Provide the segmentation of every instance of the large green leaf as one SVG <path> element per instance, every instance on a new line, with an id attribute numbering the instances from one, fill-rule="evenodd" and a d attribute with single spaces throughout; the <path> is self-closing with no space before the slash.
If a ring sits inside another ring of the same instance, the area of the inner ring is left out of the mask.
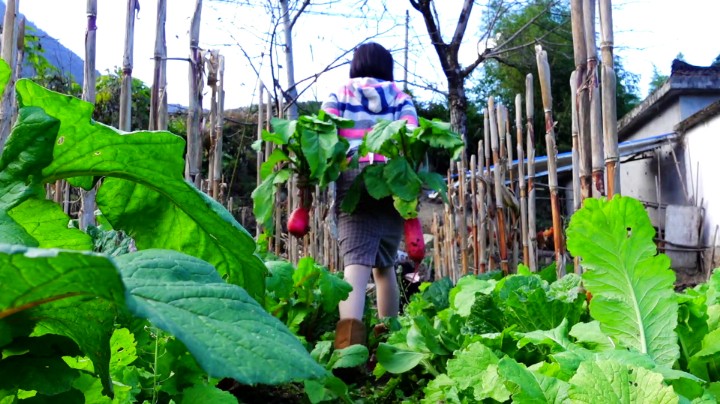
<path id="1" fill-rule="evenodd" d="M 520 404 L 529 403 L 564 403 L 568 402 L 568 393 L 570 385 L 564 381 L 529 370 L 524 366 L 509 357 L 506 357 L 499 361 L 498 372 L 505 381 L 512 395 L 512 402 Z"/>
<path id="2" fill-rule="evenodd" d="M 487 347 L 481 343 L 473 343 L 461 351 L 456 353 L 454 357 L 447 362 L 447 375 L 456 382 L 459 390 L 472 389 L 474 399 L 478 402 L 488 399 L 492 399 L 499 402 L 503 402 L 509 399 L 509 392 L 504 386 L 502 381 L 498 376 L 498 365 L 499 361 L 496 355 Z"/>
<path id="3" fill-rule="evenodd" d="M 213 377 L 230 377 L 246 384 L 264 383 L 274 384 L 309 378 L 320 378 L 327 372 L 313 360 L 297 338 L 279 321 L 270 315 L 241 288 L 225 283 L 218 275 L 212 266 L 201 260 L 172 251 L 147 250 L 118 257 L 117 261 L 127 288 L 127 300 L 129 309 L 136 315 L 146 318 L 156 326 L 172 334 L 184 343 L 200 365 Z"/>
<path id="4" fill-rule="evenodd" d="M 412 369 L 416 366 L 423 360 L 428 358 L 429 354 L 412 351 L 388 344 L 384 343 L 380 343 L 376 352 L 378 363 L 382 365 L 388 372 L 397 374 L 406 372 Z"/>
<path id="5" fill-rule="evenodd" d="M 110 351 L 109 343 L 118 306 L 123 305 L 123 286 L 114 264 L 107 258 L 96 254 L 0 245 L 0 322 L 17 313 L 24 312 L 37 322 L 34 335 L 50 333 L 66 336 L 75 341 L 80 348 L 93 362 L 107 393 L 112 391 L 109 370 Z"/>
<path id="6" fill-rule="evenodd" d="M 12 209 L 9 214 L 16 222 L 22 225 L 29 235 L 39 242 L 38 247 L 45 248 L 59 248 L 73 250 L 91 250 L 93 246 L 92 240 L 88 234 L 76 228 L 72 228 L 68 226 L 70 220 L 59 205 L 49 200 L 32 198 Z"/>
<path id="7" fill-rule="evenodd" d="M 608 403 L 638 403 L 671 404 L 678 403 L 679 399 L 671 387 L 664 385 L 662 375 L 641 367 L 620 364 L 610 360 L 602 360 L 598 361 L 588 361 L 581 364 L 576 374 L 570 381 L 571 385 L 569 395 L 573 403 L 603 404 Z"/>
<path id="8" fill-rule="evenodd" d="M 134 238 L 139 249 L 156 248 L 174 249 L 203 259 L 211 263 L 232 282 L 243 286 L 256 300 L 262 300 L 266 270 L 260 258 L 255 255 L 255 243 L 251 235 L 220 205 L 183 179 L 185 140 L 168 132 L 140 132 L 125 134 L 111 127 L 92 121 L 92 104 L 47 90 L 28 80 L 19 80 L 16 86 L 20 104 L 24 109 L 30 106 L 41 107 L 50 116 L 61 121 L 57 137 L 43 143 L 42 152 L 53 151 L 53 161 L 41 171 L 46 182 L 81 176 L 108 177 L 99 191 L 97 198 L 99 207 L 116 229 L 123 229 Z M 26 177 L 14 176 L 24 181 Z"/>
<path id="9" fill-rule="evenodd" d="M 573 255 L 581 257 L 582 264 L 587 270 L 583 276 L 585 287 L 594 296 L 590 305 L 590 314 L 601 323 L 602 331 L 615 340 L 623 347 L 649 354 L 659 365 L 671 366 L 680 355 L 675 328 L 677 324 L 678 310 L 677 298 L 674 292 L 675 274 L 669 269 L 670 261 L 664 254 L 657 254 L 653 239 L 655 232 L 641 203 L 633 198 L 616 196 L 611 202 L 587 198 L 583 208 L 573 215 L 567 233 L 569 250 Z"/>
<path id="10" fill-rule="evenodd" d="M 384 176 L 389 187 L 393 194 L 406 201 L 412 201 L 417 199 L 420 195 L 422 183 L 420 179 L 407 160 L 403 158 L 398 158 L 389 161 L 385 166 L 384 172 Z"/>

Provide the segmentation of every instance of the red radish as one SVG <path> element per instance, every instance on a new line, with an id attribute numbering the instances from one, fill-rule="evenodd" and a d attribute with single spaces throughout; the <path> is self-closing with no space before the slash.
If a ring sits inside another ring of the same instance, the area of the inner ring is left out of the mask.
<path id="1" fill-rule="evenodd" d="M 288 222 L 288 229 L 289 233 L 298 238 L 302 238 L 307 234 L 310 229 L 310 225 L 309 210 L 301 205 L 293 211 L 289 217 Z"/>
<path id="2" fill-rule="evenodd" d="M 425 255 L 425 248 L 424 237 L 420 220 L 416 217 L 411 219 L 406 219 L 404 225 L 404 230 L 405 242 L 408 256 L 416 265 L 416 271 Z"/>

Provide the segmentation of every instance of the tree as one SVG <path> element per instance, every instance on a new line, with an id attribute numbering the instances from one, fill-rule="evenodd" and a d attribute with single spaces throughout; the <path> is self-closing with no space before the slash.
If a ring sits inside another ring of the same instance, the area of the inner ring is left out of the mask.
<path id="1" fill-rule="evenodd" d="M 457 21 L 450 39 L 446 40 L 443 36 L 443 23 L 433 0 L 409 0 L 412 7 L 422 15 L 430 41 L 437 54 L 448 85 L 448 97 L 450 112 L 450 121 L 453 129 L 462 135 L 467 145 L 467 117 L 468 99 L 465 89 L 466 81 L 476 68 L 486 61 L 509 55 L 521 49 L 532 46 L 533 42 L 518 44 L 516 38 L 523 33 L 539 18 L 548 13 L 556 1 L 548 1 L 546 8 L 540 8 L 537 14 L 517 30 L 506 37 L 498 38 L 492 35 L 495 30 L 495 23 L 501 20 L 502 16 L 522 6 L 525 1 L 516 1 L 494 0 L 488 8 L 484 19 L 486 23 L 477 42 L 478 51 L 475 60 L 464 66 L 459 60 L 460 48 L 463 42 L 475 1 L 471 0 L 464 0 L 458 14 Z"/>
<path id="2" fill-rule="evenodd" d="M 96 86 L 96 101 L 93 119 L 100 122 L 116 127 L 118 126 L 120 117 L 120 94 L 122 83 L 122 70 L 118 68 L 112 73 L 108 72 L 98 78 Z M 132 82 L 131 101 L 133 113 L 131 119 L 131 130 L 143 130 L 147 128 L 149 123 L 150 99 L 150 89 L 139 79 L 133 77 Z"/>
<path id="3" fill-rule="evenodd" d="M 653 64 L 653 73 L 649 84 L 648 95 L 652 93 L 658 89 L 668 80 L 669 76 L 661 74 L 657 66 Z"/>
<path id="4" fill-rule="evenodd" d="M 571 134 L 571 93 L 569 79 L 572 72 L 575 68 L 571 29 L 569 1 L 537 0 L 524 7 L 513 9 L 506 12 L 496 21 L 486 21 L 487 25 L 493 24 L 492 35 L 499 38 L 509 37 L 524 27 L 524 31 L 518 34 L 510 43 L 509 47 L 518 47 L 517 51 L 494 58 L 483 65 L 482 76 L 471 92 L 479 103 L 484 104 L 490 94 L 505 105 L 512 106 L 516 94 L 525 94 L 525 78 L 528 73 L 532 73 L 535 80 L 534 88 L 538 89 L 536 59 L 534 50 L 521 45 L 532 42 L 540 43 L 547 52 L 552 73 L 553 111 L 554 117 L 557 122 L 558 149 L 562 151 L 570 149 L 572 145 Z M 617 114 L 621 117 L 640 102 L 637 86 L 638 76 L 624 70 L 620 59 L 615 56 L 615 69 L 617 76 Z M 535 117 L 543 117 L 543 110 L 540 92 L 535 91 Z M 536 122 L 535 134 L 545 134 L 544 123 L 539 118 Z M 544 154 L 545 142 L 536 142 L 539 152 Z M 541 14 L 542 9 L 549 11 Z"/>

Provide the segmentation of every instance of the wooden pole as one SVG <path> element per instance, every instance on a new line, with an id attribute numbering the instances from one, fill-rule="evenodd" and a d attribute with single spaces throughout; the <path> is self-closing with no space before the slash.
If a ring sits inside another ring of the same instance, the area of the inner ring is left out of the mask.
<path id="1" fill-rule="evenodd" d="M 619 175 L 619 161 L 616 102 L 616 75 L 614 69 L 614 59 L 613 52 L 614 42 L 612 18 L 612 0 L 599 0 L 599 11 L 601 30 L 601 44 L 602 66 L 601 72 L 603 133 L 607 184 L 607 197 L 611 198 L 616 194 L 621 194 Z"/>
<path id="2" fill-rule="evenodd" d="M 261 142 L 264 125 L 263 103 L 264 101 L 264 93 L 263 95 L 264 87 L 262 81 L 260 81 L 258 87 L 258 105 L 257 118 L 258 116 L 257 125 L 257 140 Z M 263 162 L 264 154 L 261 146 L 256 153 L 256 186 L 259 186 L 261 183 L 261 166 Z M 259 236 L 261 233 L 261 227 L 260 223 L 256 223 L 256 236 Z"/>
<path id="3" fill-rule="evenodd" d="M 213 176 L 211 177 L 212 185 L 212 194 L 213 198 L 219 201 L 223 198 L 221 194 L 222 172 L 223 140 L 224 118 L 224 64 L 225 60 L 223 55 L 217 53 L 213 56 L 217 58 L 217 92 L 215 125 L 213 129 L 214 134 L 213 139 L 214 141 L 212 154 L 213 158 Z"/>
<path id="4" fill-rule="evenodd" d="M 138 0 L 128 0 L 127 4 L 124 49 L 122 72 L 122 81 L 120 99 L 119 122 L 119 129 L 125 131 L 131 131 L 132 105 L 132 76 L 133 64 L 134 42 L 134 32 L 136 13 L 139 9 Z"/>
<path id="5" fill-rule="evenodd" d="M 545 114 L 546 141 L 548 161 L 548 180 L 550 192 L 556 265 L 558 278 L 562 277 L 565 273 L 564 264 L 564 252 L 562 219 L 560 213 L 560 205 L 558 191 L 557 164 L 557 151 L 555 141 L 555 134 L 552 110 L 551 79 L 549 65 L 547 58 L 547 53 L 538 44 L 536 48 L 538 72 Z"/>
<path id="6" fill-rule="evenodd" d="M 157 5 L 156 35 L 155 39 L 154 56 L 154 66 L 153 83 L 151 91 L 151 100 L 149 130 L 167 130 L 167 103 L 166 88 L 167 84 L 166 75 L 166 61 L 167 51 L 165 30 L 166 18 L 167 0 L 158 0 Z"/>
<path id="7" fill-rule="evenodd" d="M 18 0 L 6 0 L 2 37 L 2 47 L 0 51 L 2 58 L 10 67 L 15 66 L 17 36 L 16 23 L 18 9 L 19 7 Z M 0 102 L 0 153 L 10 133 L 12 121 L 13 112 L 13 102 L 15 95 L 15 84 L 12 74 L 6 86 Z"/>
<path id="8" fill-rule="evenodd" d="M 522 116 L 522 96 L 517 93 L 515 100 L 516 124 L 517 145 L 518 163 L 518 173 L 520 200 L 521 238 L 523 261 L 524 265 L 529 267 L 530 263 L 529 254 L 528 227 L 528 214 L 526 188 L 526 183 L 524 171 L 523 129 Z"/>
<path id="9" fill-rule="evenodd" d="M 487 236 L 488 230 L 486 202 L 485 201 L 487 189 L 487 183 L 485 173 L 485 168 L 483 163 L 484 147 L 484 142 L 480 141 L 478 144 L 478 156 L 479 166 L 478 171 L 480 175 L 476 204 L 478 205 L 479 219 L 479 229 L 478 240 L 479 248 L 478 252 L 479 258 L 479 272 L 484 274 L 487 270 Z M 487 112 L 484 113 L 487 119 Z M 489 136 L 486 131 L 486 136 Z"/>
<path id="10" fill-rule="evenodd" d="M 480 257 L 479 259 L 479 242 L 478 238 L 479 234 L 478 225 L 478 208 L 477 197 L 478 193 L 477 186 L 477 155 L 471 155 L 470 162 L 470 189 L 471 211 L 471 234 L 473 257 L 473 273 L 476 274 L 479 272 Z M 479 142 L 480 145 L 483 142 Z"/>
<path id="11" fill-rule="evenodd" d="M 212 182 L 215 175 L 215 160 L 216 156 L 213 152 L 215 148 L 216 138 L 215 128 L 218 115 L 218 87 L 217 89 L 218 79 L 217 75 L 218 69 L 218 50 L 211 50 L 206 61 L 207 77 L 207 84 L 211 90 L 210 112 L 209 114 L 210 152 L 208 156 L 208 185 L 207 194 L 215 199 L 216 197 L 213 192 L 213 187 Z"/>
<path id="12" fill-rule="evenodd" d="M 93 104 L 95 103 L 96 95 L 96 41 L 96 35 L 97 27 L 96 23 L 97 15 L 97 0 L 87 0 L 86 6 L 87 22 L 85 41 L 85 53 L 84 70 L 82 99 Z M 96 187 L 88 191 L 80 190 L 81 206 L 79 216 L 80 228 L 84 230 L 90 225 L 95 226 L 96 224 L 95 214 L 96 206 Z"/>
<path id="13" fill-rule="evenodd" d="M 462 160 L 457 162 L 458 176 L 458 198 L 459 208 L 457 213 L 459 244 L 461 263 L 460 271 L 462 276 L 467 275 L 468 273 L 468 259 L 467 248 L 468 242 L 467 219 L 466 186 L 466 170 Z"/>
<path id="14" fill-rule="evenodd" d="M 578 97 L 576 107 L 578 111 L 579 145 L 579 168 L 580 174 L 581 196 L 582 200 L 592 196 L 592 146 L 590 134 L 591 123 L 590 122 L 590 105 L 589 88 L 586 84 L 587 74 L 587 51 L 585 37 L 583 6 L 583 0 L 572 0 L 571 5 L 571 18 L 574 54 L 574 58 L 577 74 L 576 78 L 578 82 L 578 93 L 574 96 Z"/>
<path id="15" fill-rule="evenodd" d="M 500 151 L 500 145 L 503 143 L 499 141 L 498 125 L 498 117 L 496 117 L 496 109 L 493 96 L 488 98 L 488 105 L 491 140 L 491 144 L 494 168 L 493 166 L 496 209 L 498 240 L 500 255 L 500 263 L 502 272 L 506 275 L 509 273 L 508 260 L 508 255 L 505 228 L 505 219 L 503 193 L 502 166 Z"/>
<path id="16" fill-rule="evenodd" d="M 583 11 L 587 58 L 587 76 L 585 82 L 588 88 L 590 105 L 589 113 L 592 156 L 591 155 L 593 189 L 601 196 L 605 196 L 604 159 L 602 129 L 601 96 L 599 89 L 598 76 L 598 65 L 595 30 L 595 12 L 596 0 L 583 0 Z"/>
<path id="17" fill-rule="evenodd" d="M 527 189 L 528 219 L 528 244 L 529 266 L 532 271 L 537 271 L 537 240 L 535 194 L 534 177 L 535 179 L 535 146 L 534 123 L 534 99 L 533 78 L 532 74 L 526 74 L 526 85 L 525 104 L 527 124 L 526 126 L 527 136 L 527 166 L 528 170 Z"/>
<path id="18" fill-rule="evenodd" d="M 202 119 L 203 57 L 202 52 L 199 46 L 200 29 L 201 23 L 202 0 L 196 0 L 195 6 L 190 28 L 190 41 L 189 45 L 190 55 L 189 68 L 188 72 L 189 78 L 189 101 L 187 123 L 187 136 L 186 179 L 195 184 L 199 189 L 201 180 L 202 144 L 201 133 L 202 135 Z"/>

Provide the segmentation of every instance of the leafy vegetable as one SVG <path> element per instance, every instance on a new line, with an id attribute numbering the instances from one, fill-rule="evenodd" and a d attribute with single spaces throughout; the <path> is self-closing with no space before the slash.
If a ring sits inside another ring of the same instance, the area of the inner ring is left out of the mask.
<path id="1" fill-rule="evenodd" d="M 610 201 L 591 199 L 586 200 L 584 207 L 573 215 L 567 232 L 569 252 L 581 258 L 582 265 L 588 269 L 583 276 L 584 287 L 595 296 L 590 303 L 590 314 L 600 322 L 602 331 L 623 347 L 649 354 L 659 365 L 671 366 L 679 356 L 677 337 L 674 331 L 677 324 L 678 304 L 673 287 L 676 275 L 669 269 L 670 262 L 667 256 L 657 253 L 653 239 L 654 231 L 648 216 L 640 202 L 631 198 L 617 196 Z"/>
<path id="2" fill-rule="evenodd" d="M 420 171 L 420 167 L 424 163 L 425 155 L 429 148 L 443 148 L 451 151 L 453 159 L 457 158 L 463 147 L 463 142 L 459 135 L 451 131 L 448 123 L 420 118 L 418 127 L 413 130 L 409 129 L 405 120 L 378 122 L 363 140 L 358 152 L 359 157 L 371 153 L 378 153 L 390 159 L 386 165 L 369 165 L 358 175 L 341 205 L 342 209 L 347 212 L 353 212 L 359 200 L 361 185 L 363 181 L 369 194 L 377 199 L 392 195 L 395 207 L 406 220 L 417 217 L 418 199 L 424 186 L 436 191 L 446 200 L 447 185 L 444 177 L 436 173 Z"/>
<path id="3" fill-rule="evenodd" d="M 297 184 L 300 192 L 301 206 L 308 210 L 312 203 L 312 195 L 309 191 L 317 185 L 323 188 L 337 179 L 341 171 L 349 165 L 346 155 L 349 145 L 348 141 L 338 135 L 337 129 L 352 127 L 353 121 L 336 117 L 321 110 L 317 115 L 304 115 L 293 121 L 275 118 L 270 121 L 275 132 L 263 131 L 261 140 L 272 143 L 275 147 L 271 154 L 261 166 L 261 183 L 252 193 L 254 214 L 258 222 L 272 232 L 273 226 L 272 213 L 275 202 L 276 186 L 285 182 L 293 175 L 297 175 Z M 262 144 L 260 141 L 253 145 L 258 151 Z"/>

